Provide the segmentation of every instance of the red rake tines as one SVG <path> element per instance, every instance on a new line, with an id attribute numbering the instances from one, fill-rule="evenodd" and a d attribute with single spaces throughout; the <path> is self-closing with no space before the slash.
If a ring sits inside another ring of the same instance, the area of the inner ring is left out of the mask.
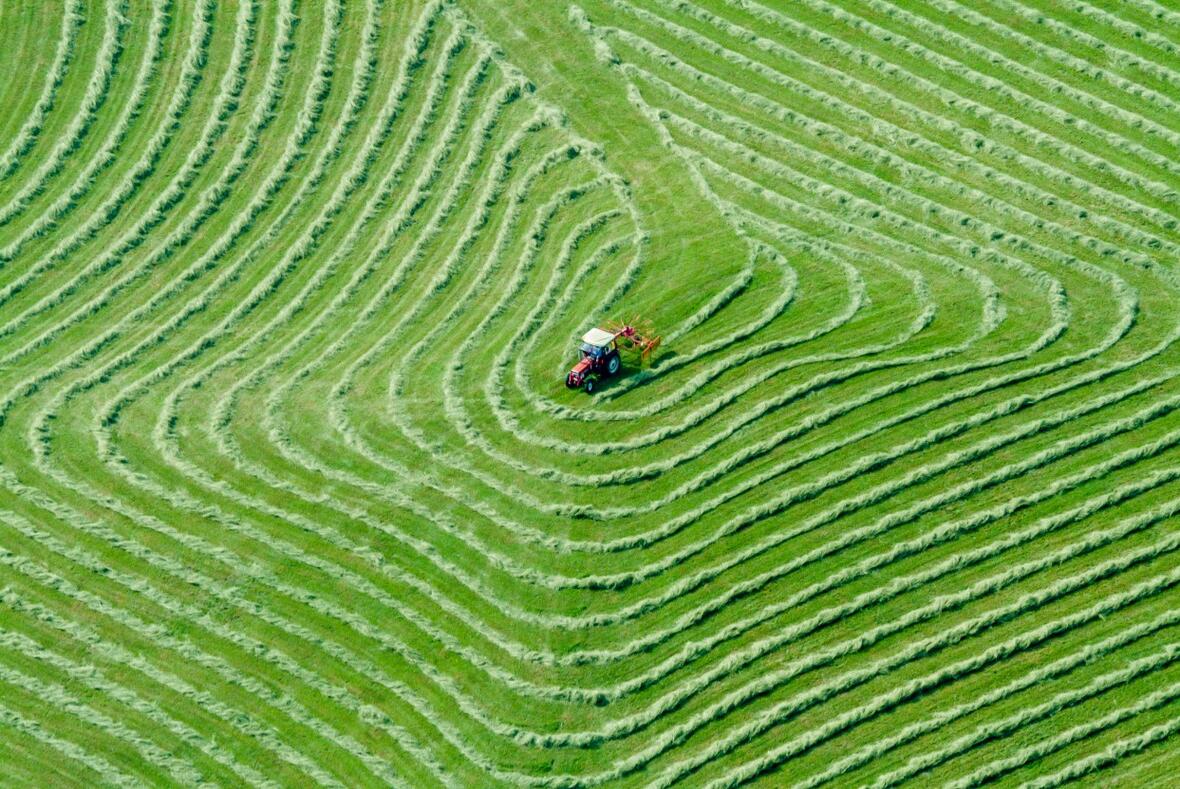
<path id="1" fill-rule="evenodd" d="M 649 321 L 636 317 L 626 323 L 612 322 L 607 326 L 608 330 L 613 332 L 626 350 L 639 350 L 641 360 L 648 359 L 658 347 L 662 338 L 654 332 L 653 326 Z"/>

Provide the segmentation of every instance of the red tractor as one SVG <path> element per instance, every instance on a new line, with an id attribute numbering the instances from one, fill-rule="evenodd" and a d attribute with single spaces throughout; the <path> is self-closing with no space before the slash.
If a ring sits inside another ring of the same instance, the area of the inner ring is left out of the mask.
<path id="1" fill-rule="evenodd" d="M 621 368 L 620 341 L 625 349 L 632 350 L 638 349 L 642 360 L 654 351 L 662 339 L 648 331 L 640 332 L 633 324 L 611 325 L 607 328 L 593 328 L 584 335 L 579 349 L 580 359 L 567 374 L 566 385 L 570 388 L 582 388 L 587 392 L 592 392 L 599 378 L 617 375 Z"/>

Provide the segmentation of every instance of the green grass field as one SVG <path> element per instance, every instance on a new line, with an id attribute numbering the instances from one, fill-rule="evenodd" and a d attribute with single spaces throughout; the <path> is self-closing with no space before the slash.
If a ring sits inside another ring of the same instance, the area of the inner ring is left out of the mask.
<path id="1" fill-rule="evenodd" d="M 1180 12 L 1157 0 L 925 0 L 638 0 L 393 2 L 388 0 L 10 0 L 0 3 L 0 602 L 0 786 L 459 786 L 1175 786 L 1180 753 Z M 563 386 L 585 329 L 639 314 L 664 334 L 659 354 L 587 394 Z"/>

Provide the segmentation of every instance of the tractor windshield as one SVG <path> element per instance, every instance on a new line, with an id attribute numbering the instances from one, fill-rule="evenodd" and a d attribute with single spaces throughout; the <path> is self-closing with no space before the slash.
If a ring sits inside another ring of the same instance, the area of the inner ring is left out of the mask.
<path id="1" fill-rule="evenodd" d="M 600 355 L 604 352 L 604 348 L 599 346 L 595 346 L 588 343 L 582 343 L 580 350 L 584 356 L 596 357 Z"/>

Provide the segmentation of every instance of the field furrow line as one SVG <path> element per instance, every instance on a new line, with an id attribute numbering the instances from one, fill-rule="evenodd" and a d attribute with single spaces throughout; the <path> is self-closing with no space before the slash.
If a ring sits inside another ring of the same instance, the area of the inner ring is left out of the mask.
<path id="1" fill-rule="evenodd" d="M 93 752 L 87 747 L 90 743 L 82 744 L 57 736 L 49 731 L 38 721 L 30 718 L 11 708 L 0 699 L 0 719 L 5 725 L 23 733 L 58 752 L 62 758 L 82 764 L 111 785 L 131 789 L 142 785 L 141 781 L 110 763 L 103 754 Z"/>
<path id="2" fill-rule="evenodd" d="M 183 616 L 225 641 L 281 670 L 289 679 L 297 681 L 385 732 L 393 741 L 441 776 L 437 763 L 407 730 L 373 715 L 350 693 L 329 683 L 273 647 L 225 626 L 194 606 L 176 600 L 152 583 L 109 566 L 106 560 L 75 545 L 67 545 L 20 516 L 5 514 L 5 523 L 28 538 L 43 541 L 54 553 L 91 571 L 100 572 L 119 585 L 176 616 Z M 251 694 L 259 703 L 279 711 L 289 719 L 310 728 L 370 766 L 374 774 L 389 777 L 387 767 L 348 736 L 337 731 L 322 719 L 323 708 L 314 714 L 287 692 L 277 692 L 272 685 L 234 669 L 224 658 L 194 644 L 192 640 L 172 637 L 158 624 L 150 624 L 123 606 L 115 607 L 94 593 L 86 592 L 29 561 L 8 560 L 3 563 L 44 588 L 50 588 L 87 609 L 143 635 L 166 650 L 214 672 L 226 682 Z M 117 662 L 133 667 L 240 729 L 244 710 L 220 702 L 206 689 L 197 690 L 171 674 L 115 646 L 103 645 Z M 24 600 L 11 590 L 3 598 L 6 604 L 35 615 L 87 643 L 104 644 L 100 635 L 76 621 L 63 619 L 38 604 Z M 243 733 L 287 762 L 296 765 L 306 762 L 306 757 L 280 738 L 276 732 L 250 721 Z"/>
<path id="3" fill-rule="evenodd" d="M 1172 664 L 1180 657 L 1180 645 L 1172 642 L 1162 649 L 1146 657 L 1132 661 L 1124 668 L 1099 676 L 1080 688 L 1060 693 L 1037 705 L 1025 708 L 1003 719 L 990 721 L 939 749 L 907 763 L 903 769 L 880 776 L 873 784 L 874 787 L 895 786 L 910 778 L 967 752 L 980 743 L 1010 736 L 1021 728 L 1053 715 L 1066 707 L 1079 704 L 1112 689 Z"/>
<path id="4" fill-rule="evenodd" d="M 988 764 L 957 780 L 947 785 L 955 788 L 975 786 L 994 779 L 1037 759 L 1079 741 L 1145 712 L 1166 705 L 1180 697 L 1180 683 L 1172 683 L 1145 696 L 1134 704 L 1114 710 L 1091 721 L 1068 729 L 1056 735 L 1024 748 L 1007 757 Z M 1137 741 L 1161 738 L 1175 731 L 1174 721 L 1141 734 Z"/>
<path id="5" fill-rule="evenodd" d="M 1157 743 L 1165 741 L 1180 731 L 1180 715 L 1163 723 L 1155 725 L 1139 734 L 1121 739 L 1094 755 L 1081 759 L 1054 773 L 1025 782 L 1021 785 L 1030 789 L 1046 789 L 1082 778 L 1117 763 L 1123 757 L 1144 750 Z"/>
<path id="6" fill-rule="evenodd" d="M 52 109 L 59 89 L 67 71 L 76 53 L 75 48 L 78 31 L 85 18 L 82 0 L 69 0 L 63 12 L 56 51 L 53 62 L 45 75 L 45 80 L 39 97 L 32 111 L 0 157 L 0 180 L 6 179 L 12 175 L 20 160 L 34 144 L 42 130 L 46 117 Z"/>
<path id="7" fill-rule="evenodd" d="M 0 635 L 0 646 L 4 647 L 7 653 L 18 654 L 58 669 L 73 682 L 83 681 L 90 687 L 116 700 L 139 713 L 169 732 L 179 740 L 201 751 L 232 771 L 240 780 L 261 786 L 272 786 L 276 785 L 248 766 L 235 760 L 223 751 L 218 749 L 192 728 L 161 710 L 158 705 L 146 700 L 133 690 L 117 684 L 108 679 L 100 669 L 91 664 L 81 664 L 48 649 L 24 635 L 9 630 Z M 188 769 L 197 771 L 196 765 L 192 765 Z M 10 607 L 13 601 L 4 600 Z"/>
<path id="8" fill-rule="evenodd" d="M 1120 648 L 1152 634 L 1180 623 L 1180 611 L 1167 611 L 1149 622 L 1136 624 L 1100 642 L 1088 644 L 1076 652 L 1028 673 L 1005 685 L 990 691 L 968 702 L 945 709 L 921 721 L 907 726 L 897 733 L 866 747 L 840 760 L 823 772 L 812 775 L 797 785 L 799 789 L 817 786 L 842 776 L 866 764 L 893 749 L 939 729 L 959 719 L 1037 685 L 1067 674 L 1075 669 L 1103 659 Z"/>
<path id="9" fill-rule="evenodd" d="M 104 28 L 103 39 L 80 107 L 67 128 L 60 133 L 57 141 L 44 162 L 24 181 L 24 185 L 0 207 L 0 227 L 7 223 L 26 206 L 32 197 L 44 190 L 48 181 L 65 167 L 67 158 L 75 152 L 90 129 L 109 92 L 117 64 L 123 55 L 126 34 L 129 21 L 126 16 L 128 9 L 126 0 L 108 0 L 103 8 Z M 159 16 L 152 26 L 159 30 Z"/>

